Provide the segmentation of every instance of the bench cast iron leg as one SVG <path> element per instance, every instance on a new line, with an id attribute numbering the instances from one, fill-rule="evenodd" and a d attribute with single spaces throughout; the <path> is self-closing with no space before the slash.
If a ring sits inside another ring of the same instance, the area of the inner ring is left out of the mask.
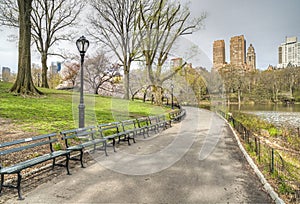
<path id="1" fill-rule="evenodd" d="M 116 151 L 115 147 L 116 143 L 115 138 L 113 138 L 113 147 L 115 153 Z"/>
<path id="2" fill-rule="evenodd" d="M 23 200 L 23 199 L 21 195 L 21 181 L 22 177 L 20 172 L 18 172 L 18 178 L 17 185 L 18 195 L 19 199 L 18 197 L 19 200 Z"/>
<path id="3" fill-rule="evenodd" d="M 0 194 L 1 194 L 4 182 L 4 174 L 1 174 L 1 179 L 0 190 Z"/>
<path id="4" fill-rule="evenodd" d="M 107 142 L 105 140 L 103 146 L 104 144 L 104 147 L 105 155 L 108 156 L 107 149 Z"/>
<path id="5" fill-rule="evenodd" d="M 53 158 L 52 167 L 52 171 L 54 169 L 55 165 L 55 158 Z"/>
<path id="6" fill-rule="evenodd" d="M 136 134 L 137 133 L 133 132 L 133 142 L 136 143 L 135 138 Z"/>
<path id="7" fill-rule="evenodd" d="M 83 164 L 83 149 L 81 149 L 80 152 L 80 157 L 81 167 L 84 168 L 85 168 Z"/>
<path id="8" fill-rule="evenodd" d="M 70 154 L 67 154 L 66 157 L 66 165 L 67 171 L 67 175 L 71 175 L 69 169 L 69 162 Z"/>
<path id="9" fill-rule="evenodd" d="M 96 144 L 94 144 L 93 152 L 96 152 Z"/>
<path id="10" fill-rule="evenodd" d="M 127 136 L 128 145 L 131 145 L 130 140 L 130 133 L 127 134 L 129 135 L 125 135 L 125 141 Z"/>

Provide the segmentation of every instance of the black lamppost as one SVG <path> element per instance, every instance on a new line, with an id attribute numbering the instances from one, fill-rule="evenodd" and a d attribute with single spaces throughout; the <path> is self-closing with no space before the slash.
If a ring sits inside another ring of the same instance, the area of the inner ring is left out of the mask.
<path id="1" fill-rule="evenodd" d="M 84 57 L 87 50 L 89 46 L 89 41 L 83 36 L 76 41 L 76 45 L 80 53 L 81 59 L 81 64 L 80 87 L 80 102 L 78 107 L 79 111 L 79 128 L 83 128 L 85 125 L 85 112 L 84 114 L 85 109 L 83 93 L 83 73 L 83 69 Z"/>
<path id="2" fill-rule="evenodd" d="M 173 98 L 174 92 L 173 94 L 174 89 L 174 85 L 172 83 L 171 86 L 171 106 L 173 110 L 174 108 L 174 102 Z"/>

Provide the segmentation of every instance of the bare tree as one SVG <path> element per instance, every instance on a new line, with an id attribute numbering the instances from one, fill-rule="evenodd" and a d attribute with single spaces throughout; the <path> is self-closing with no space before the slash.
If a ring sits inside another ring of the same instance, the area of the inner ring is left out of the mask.
<path id="1" fill-rule="evenodd" d="M 12 88 L 11 87 L 11 92 L 15 92 L 19 94 L 30 95 L 38 95 L 42 93 L 34 86 L 31 75 L 31 51 L 30 47 L 31 41 L 31 23 L 30 19 L 32 3 L 32 0 L 17 0 L 19 15 L 18 21 L 19 19 L 19 46 L 18 67 L 18 71 L 17 78 Z"/>
<path id="2" fill-rule="evenodd" d="M 49 55 L 57 55 L 61 56 L 60 54 L 49 51 L 53 45 L 59 41 L 72 39 L 72 35 L 73 33 L 69 30 L 66 32 L 65 28 L 69 28 L 77 24 L 76 20 L 83 8 L 85 3 L 79 0 L 32 0 L 31 24 L 32 26 L 31 34 L 37 49 L 41 56 L 42 72 L 42 87 L 49 88 L 47 77 L 47 60 Z M 6 0 L 0 3 L 0 24 L 11 27 L 18 27 L 19 23 L 18 18 L 19 18 L 18 13 L 19 8 L 15 0 Z"/>
<path id="3" fill-rule="evenodd" d="M 4 0 L 0 2 L 0 24 L 5 26 L 12 27 L 16 27 L 16 29 L 19 25 L 18 17 L 19 15 L 18 2 L 15 0 Z"/>
<path id="4" fill-rule="evenodd" d="M 31 70 L 32 74 L 32 78 L 35 85 L 35 86 L 40 87 L 41 85 L 41 67 L 38 65 L 33 63 L 32 66 Z"/>
<path id="5" fill-rule="evenodd" d="M 56 42 L 64 40 L 68 40 L 72 39 L 72 33 L 68 32 L 67 34 L 64 29 L 75 25 L 77 23 L 76 20 L 81 12 L 84 5 L 81 0 L 33 0 L 32 23 L 32 34 L 33 40 L 38 50 L 41 55 L 42 73 L 42 87 L 50 88 L 47 81 L 47 59 L 49 55 L 58 55 L 58 54 L 50 52 L 50 49 Z"/>
<path id="6" fill-rule="evenodd" d="M 137 33 L 137 25 L 138 7 L 140 0 L 131 1 L 129 0 L 91 0 L 91 4 L 95 11 L 95 15 L 89 18 L 92 28 L 89 33 L 99 42 L 110 49 L 117 57 L 123 67 L 124 73 L 124 81 L 125 93 L 124 98 L 129 100 L 129 77 L 130 69 L 132 62 L 136 60 L 139 56 L 138 47 L 139 40 L 138 39 L 139 35 Z"/>
<path id="7" fill-rule="evenodd" d="M 148 87 L 150 83 L 149 82 L 145 69 L 139 68 L 140 69 L 135 69 L 131 71 L 130 78 L 131 83 L 130 84 L 131 99 L 133 100 L 136 98 L 141 98 L 141 96 L 142 94 L 145 102 L 145 95 Z"/>
<path id="8" fill-rule="evenodd" d="M 77 77 L 80 71 L 80 65 L 79 63 L 75 63 L 69 62 L 71 63 L 67 63 L 63 64 L 65 65 L 65 70 L 64 68 L 63 72 L 62 76 L 63 74 L 62 80 L 64 81 L 71 82 L 72 86 L 73 87 L 74 87 L 76 83 Z"/>
<path id="9" fill-rule="evenodd" d="M 87 67 L 84 80 L 89 84 L 91 89 L 92 89 L 94 94 L 98 94 L 99 93 L 99 89 L 103 89 L 107 91 L 107 87 L 111 87 L 114 83 L 114 79 L 120 75 L 120 66 L 117 64 L 111 64 L 110 60 L 107 58 L 103 52 L 99 52 L 96 56 L 88 58 L 87 59 L 85 63 Z"/>
<path id="10" fill-rule="evenodd" d="M 163 73 L 163 67 L 176 41 L 181 36 L 193 33 L 195 30 L 199 29 L 206 16 L 204 13 L 200 18 L 191 20 L 190 19 L 190 12 L 188 8 L 183 6 L 179 3 L 170 2 L 166 0 L 161 0 L 157 1 L 151 0 L 153 1 L 144 1 L 140 4 L 139 21 L 138 25 L 140 30 L 139 34 L 141 35 L 141 46 L 147 69 L 149 79 L 154 87 L 161 87 L 163 82 L 169 79 L 185 66 L 185 63 L 172 70 L 168 70 L 168 72 Z M 154 90 L 156 103 L 161 104 L 161 94 L 162 90 Z"/>

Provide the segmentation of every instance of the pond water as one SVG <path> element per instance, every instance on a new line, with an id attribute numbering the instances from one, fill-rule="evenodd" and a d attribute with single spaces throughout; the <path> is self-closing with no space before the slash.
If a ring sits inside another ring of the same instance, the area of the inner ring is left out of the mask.
<path id="1" fill-rule="evenodd" d="M 241 105 L 240 111 L 267 111 L 284 112 L 300 112 L 300 104 L 290 104 L 286 105 L 280 104 L 270 104 L 264 105 L 261 104 L 257 105 Z M 238 110 L 238 105 L 230 105 L 230 110 Z"/>
<path id="2" fill-rule="evenodd" d="M 250 113 L 256 115 L 269 122 L 272 123 L 277 126 L 280 127 L 286 126 L 292 128 L 296 128 L 300 127 L 300 104 L 291 104 L 287 105 L 242 105 L 240 109 L 241 113 L 242 112 Z M 231 105 L 230 108 L 231 111 L 236 110 L 238 110 L 238 105 Z"/>

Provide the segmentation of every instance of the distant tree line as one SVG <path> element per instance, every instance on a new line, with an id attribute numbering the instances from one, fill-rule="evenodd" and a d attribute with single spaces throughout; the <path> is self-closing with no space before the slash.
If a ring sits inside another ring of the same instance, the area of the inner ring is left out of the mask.
<path id="1" fill-rule="evenodd" d="M 219 73 L 222 79 L 222 85 L 219 86 L 219 92 L 225 93 L 228 102 L 231 103 L 287 103 L 300 102 L 300 67 L 290 67 L 282 69 L 265 70 L 265 71 L 258 70 L 254 72 L 245 72 L 237 67 L 233 67 L 229 65 L 219 71 Z"/>

